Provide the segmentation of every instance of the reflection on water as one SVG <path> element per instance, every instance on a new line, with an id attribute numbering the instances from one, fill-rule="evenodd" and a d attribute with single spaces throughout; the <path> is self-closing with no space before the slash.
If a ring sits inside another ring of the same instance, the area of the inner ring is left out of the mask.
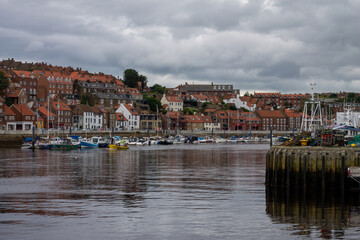
<path id="1" fill-rule="evenodd" d="M 346 237 L 346 229 L 358 227 L 360 223 L 360 193 L 357 191 L 346 191 L 342 190 L 326 191 L 306 191 L 295 189 L 266 187 L 266 211 L 275 223 L 286 223 L 291 225 L 287 229 L 293 232 L 292 234 L 301 236 L 325 238 L 326 239 Z"/>
<path id="2" fill-rule="evenodd" d="M 341 237 L 350 238 L 358 234 L 358 209 L 359 197 L 355 194 L 348 196 L 331 193 L 324 195 L 265 189 L 265 156 L 268 146 L 264 145 L 228 144 L 209 145 L 158 146 L 134 147 L 126 151 L 110 151 L 106 149 L 92 149 L 63 152 L 53 151 L 1 150 L 0 163 L 0 231 L 5 239 L 55 239 L 240 239 L 267 239 L 270 233 L 273 239 L 288 239 L 295 235 L 316 238 Z"/>

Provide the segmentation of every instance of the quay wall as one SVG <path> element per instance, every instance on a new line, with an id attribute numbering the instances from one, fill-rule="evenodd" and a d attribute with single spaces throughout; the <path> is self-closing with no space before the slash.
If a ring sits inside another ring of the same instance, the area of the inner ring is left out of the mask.
<path id="1" fill-rule="evenodd" d="M 347 177 L 347 167 L 360 166 L 360 148 L 338 147 L 296 147 L 274 146 L 268 152 L 266 158 L 266 185 L 276 187 L 310 189 L 337 189 L 360 188 L 357 183 Z"/>

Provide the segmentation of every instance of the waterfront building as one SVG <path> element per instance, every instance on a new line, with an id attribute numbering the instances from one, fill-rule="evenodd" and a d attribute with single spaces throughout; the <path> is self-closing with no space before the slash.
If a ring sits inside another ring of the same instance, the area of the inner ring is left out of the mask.
<path id="1" fill-rule="evenodd" d="M 55 116 L 55 114 L 54 114 L 48 110 L 48 109 L 43 106 L 39 106 L 37 110 L 39 115 L 43 120 L 44 124 L 43 124 L 42 128 L 49 129 L 50 129 L 54 128 Z"/>
<path id="2" fill-rule="evenodd" d="M 95 130 L 103 128 L 103 112 L 97 107 L 96 106 L 92 107 L 88 105 L 82 104 L 78 104 L 80 105 L 73 106 L 71 111 L 72 113 L 72 126 L 76 129 L 82 129 Z"/>
<path id="3" fill-rule="evenodd" d="M 156 114 L 140 114 L 140 129 L 145 130 L 160 130 L 162 125 L 161 122 L 161 118 Z"/>
<path id="4" fill-rule="evenodd" d="M 124 116 L 122 113 L 116 113 L 116 118 L 115 129 L 118 130 L 124 130 L 129 128 L 127 127 L 129 122 L 128 121 Z"/>
<path id="5" fill-rule="evenodd" d="M 260 119 L 262 130 L 269 131 L 271 127 L 274 130 L 280 131 L 284 131 L 287 130 L 287 117 L 282 111 L 278 110 L 258 110 L 255 112 L 259 119 Z"/>
<path id="6" fill-rule="evenodd" d="M 288 122 L 287 130 L 296 131 L 300 130 L 301 126 L 302 119 L 300 113 L 296 111 L 291 109 L 285 109 L 284 112 L 287 117 L 287 124 Z"/>
<path id="7" fill-rule="evenodd" d="M 126 125 L 127 130 L 139 129 L 140 125 L 140 118 L 139 113 L 137 113 L 132 105 L 128 104 L 121 104 L 119 108 L 116 111 L 116 113 L 121 113 L 125 118 L 128 122 L 127 127 Z"/>
<path id="8" fill-rule="evenodd" d="M 60 100 L 50 100 L 50 110 L 54 115 L 55 113 L 55 118 L 53 126 L 54 128 L 63 129 L 69 129 L 71 126 L 72 125 L 71 120 L 71 109 L 67 104 Z M 48 103 L 44 103 L 44 107 L 47 108 L 48 108 Z"/>
<path id="9" fill-rule="evenodd" d="M 106 129 L 110 128 L 109 123 L 109 115 L 107 111 L 103 106 L 98 105 L 96 106 L 95 106 L 98 110 L 100 113 L 98 114 L 101 114 L 102 118 L 102 124 L 100 128 L 102 129 Z"/>
<path id="10" fill-rule="evenodd" d="M 200 114 L 196 114 L 194 115 L 185 115 L 183 116 L 184 126 L 184 130 L 195 131 L 203 131 L 204 129 L 204 121 L 201 115 Z"/>
<path id="11" fill-rule="evenodd" d="M 162 122 L 162 129 L 166 130 L 185 129 L 183 118 L 184 117 L 181 111 L 170 111 L 165 114 L 163 114 L 161 118 Z"/>
<path id="12" fill-rule="evenodd" d="M 37 121 L 37 117 L 35 113 L 25 104 L 12 104 L 10 107 L 11 111 L 15 114 L 15 121 L 9 122 L 8 123 L 8 128 L 6 129 L 21 130 L 31 130 L 33 126 L 36 126 Z"/>

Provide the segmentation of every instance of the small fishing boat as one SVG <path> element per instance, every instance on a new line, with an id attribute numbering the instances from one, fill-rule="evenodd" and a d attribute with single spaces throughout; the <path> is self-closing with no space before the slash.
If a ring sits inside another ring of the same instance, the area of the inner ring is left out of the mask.
<path id="1" fill-rule="evenodd" d="M 32 138 L 29 137 L 25 139 L 23 145 L 22 143 L 21 149 L 32 149 L 33 147 L 32 142 Z"/>
<path id="2" fill-rule="evenodd" d="M 122 139 L 119 143 L 113 144 L 109 144 L 109 148 L 112 150 L 125 150 L 129 148 L 129 147 L 125 141 L 123 140 Z"/>
<path id="3" fill-rule="evenodd" d="M 50 149 L 51 146 L 49 138 L 42 138 L 38 139 L 35 143 L 35 147 L 39 149 Z"/>
<path id="4" fill-rule="evenodd" d="M 109 144 L 110 140 L 109 138 L 103 137 L 99 137 L 98 140 L 98 147 L 101 148 L 107 148 Z"/>
<path id="5" fill-rule="evenodd" d="M 67 139 L 61 139 L 54 143 L 50 145 L 50 149 L 53 150 L 74 150 L 78 148 L 80 146 L 78 145 L 73 145 L 70 139 L 66 138 Z"/>
<path id="6" fill-rule="evenodd" d="M 81 148 L 97 148 L 99 147 L 98 140 L 99 137 L 93 137 L 89 139 L 85 139 L 87 138 L 81 140 L 80 142 Z"/>
<path id="7" fill-rule="evenodd" d="M 161 145 L 170 145 L 174 143 L 172 139 L 162 139 L 158 141 L 158 144 Z"/>
<path id="8" fill-rule="evenodd" d="M 81 142 L 82 138 L 81 136 L 73 135 L 68 138 L 70 139 L 72 144 L 74 145 L 78 145 L 78 148 L 82 147 L 81 146 Z"/>

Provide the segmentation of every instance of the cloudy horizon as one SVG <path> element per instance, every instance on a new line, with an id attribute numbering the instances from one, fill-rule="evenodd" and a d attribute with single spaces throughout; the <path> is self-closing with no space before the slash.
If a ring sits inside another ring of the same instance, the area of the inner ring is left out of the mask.
<path id="1" fill-rule="evenodd" d="M 0 0 L 0 59 L 13 58 L 18 61 L 45 62 L 52 65 L 78 67 L 91 72 L 102 72 L 122 77 L 124 69 L 131 68 L 148 77 L 148 85 L 159 84 L 171 87 L 186 83 L 198 83 L 231 84 L 242 92 L 249 91 L 310 92 L 309 82 L 316 82 L 316 92 L 360 91 L 360 33 L 357 26 L 360 21 L 360 2 L 355 0 L 314 1 L 266 0 L 186 0 L 179 2 L 169 2 L 164 0 L 132 1 L 115 0 L 99 1 L 88 0 L 54 1 L 35 0 L 31 1 L 17 0 Z"/>

